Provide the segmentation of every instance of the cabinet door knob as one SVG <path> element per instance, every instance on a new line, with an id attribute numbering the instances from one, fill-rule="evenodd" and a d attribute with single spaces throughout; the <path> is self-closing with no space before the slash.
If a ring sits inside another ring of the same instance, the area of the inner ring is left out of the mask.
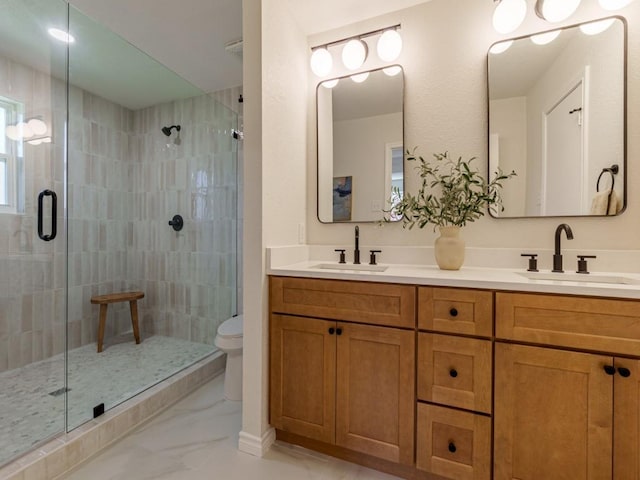
<path id="1" fill-rule="evenodd" d="M 450 369 L 449 375 L 453 378 L 456 378 L 458 375 L 458 373 L 456 369 Z"/>
<path id="2" fill-rule="evenodd" d="M 342 328 L 337 328 L 336 330 L 336 334 L 339 335 L 343 334 L 342 333 Z"/>
<path id="3" fill-rule="evenodd" d="M 616 368 L 611 365 L 606 365 L 602 368 L 604 368 L 604 370 L 607 375 L 614 375 L 616 372 Z"/>
<path id="4" fill-rule="evenodd" d="M 627 368 L 623 367 L 619 367 L 618 370 L 618 372 L 621 376 L 626 378 L 630 376 L 631 374 L 630 370 Z"/>
<path id="5" fill-rule="evenodd" d="M 452 442 L 450 442 L 448 446 L 448 450 L 452 453 L 455 453 L 457 449 L 454 443 Z"/>
<path id="6" fill-rule="evenodd" d="M 335 333 L 335 329 L 334 327 L 330 327 L 328 331 L 329 334 L 332 335 Z"/>
<path id="7" fill-rule="evenodd" d="M 456 317 L 458 314 L 458 310 L 455 308 L 451 308 L 449 313 L 452 317 Z"/>

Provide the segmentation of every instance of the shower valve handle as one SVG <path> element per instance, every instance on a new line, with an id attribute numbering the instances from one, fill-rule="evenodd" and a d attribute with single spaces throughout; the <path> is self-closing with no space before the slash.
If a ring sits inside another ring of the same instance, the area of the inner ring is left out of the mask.
<path id="1" fill-rule="evenodd" d="M 175 215 L 172 219 L 172 220 L 168 222 L 168 225 L 172 226 L 172 227 L 175 231 L 179 231 L 183 228 L 184 224 L 183 218 L 179 215 Z"/>

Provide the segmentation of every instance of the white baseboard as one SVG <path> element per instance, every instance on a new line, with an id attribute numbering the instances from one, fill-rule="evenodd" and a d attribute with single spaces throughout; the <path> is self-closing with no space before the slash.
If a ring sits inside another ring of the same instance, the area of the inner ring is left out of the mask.
<path id="1" fill-rule="evenodd" d="M 275 428 L 270 428 L 260 437 L 255 436 L 243 431 L 239 432 L 239 438 L 238 447 L 240 451 L 259 457 L 262 457 L 271 447 L 275 440 Z"/>

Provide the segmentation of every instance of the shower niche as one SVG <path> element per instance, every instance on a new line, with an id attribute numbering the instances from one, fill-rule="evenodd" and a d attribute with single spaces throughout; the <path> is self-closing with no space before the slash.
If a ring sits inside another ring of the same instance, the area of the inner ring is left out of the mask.
<path id="1" fill-rule="evenodd" d="M 218 325 L 237 312 L 237 144 L 230 133 L 239 127 L 237 114 L 62 0 L 7 1 L 0 4 L 0 467 L 54 437 L 94 418 L 94 407 L 103 404 L 106 411 L 211 354 Z M 128 303 L 111 304 L 106 321 L 103 352 L 96 353 L 100 308 L 90 302 L 92 296 L 136 290 L 145 294 L 138 303 L 141 343 L 134 342 Z M 183 228 L 178 232 L 166 224 L 178 212 L 183 218 Z M 55 225 L 56 235 L 44 242 L 38 235 L 40 229 L 46 237 Z M 63 33 L 55 39 L 49 31 L 53 26 Z M 51 193 L 55 193 L 57 208 L 53 209 Z"/>

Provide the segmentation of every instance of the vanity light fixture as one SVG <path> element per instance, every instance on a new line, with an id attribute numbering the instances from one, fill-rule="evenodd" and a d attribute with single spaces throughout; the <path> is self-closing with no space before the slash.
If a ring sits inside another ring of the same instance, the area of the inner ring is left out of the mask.
<path id="1" fill-rule="evenodd" d="M 328 75 L 331 71 L 333 64 L 333 60 L 331 55 L 326 47 L 320 47 L 312 51 L 310 62 L 310 66 L 314 74 L 320 77 Z"/>
<path id="2" fill-rule="evenodd" d="M 598 0 L 601 7 L 606 10 L 618 10 L 623 8 L 630 4 L 634 0 Z"/>
<path id="3" fill-rule="evenodd" d="M 615 19 L 611 18 L 598 21 L 581 24 L 579 27 L 582 33 L 589 35 L 596 35 L 605 31 L 614 23 Z"/>
<path id="4" fill-rule="evenodd" d="M 564 20 L 571 16 L 577 9 L 581 2 L 581 0 L 536 0 L 535 11 L 540 18 L 552 23 L 556 23 Z"/>
<path id="5" fill-rule="evenodd" d="M 355 70 L 362 66 L 368 55 L 368 48 L 366 43 L 359 39 L 352 39 L 347 42 L 342 51 L 342 60 L 345 67 L 350 70 Z"/>
<path id="6" fill-rule="evenodd" d="M 531 40 L 534 44 L 539 45 L 545 45 L 550 43 L 556 39 L 560 34 L 562 30 L 555 30 L 553 31 L 547 32 L 531 36 Z"/>
<path id="7" fill-rule="evenodd" d="M 377 45 L 377 50 L 378 56 L 381 60 L 389 62 L 396 60 L 399 56 L 402 50 L 402 38 L 398 32 L 394 29 L 388 30 L 383 33 L 378 40 Z"/>
<path id="8" fill-rule="evenodd" d="M 333 65 L 333 60 L 331 48 L 342 44 L 341 58 L 345 68 L 349 70 L 356 70 L 362 66 L 367 59 L 369 47 L 365 39 L 369 37 L 378 36 L 377 43 L 377 49 L 378 55 L 383 62 L 390 62 L 398 58 L 402 49 L 402 39 L 399 32 L 400 24 L 338 40 L 324 44 L 311 47 L 312 53 L 310 60 L 310 68 L 317 77 L 325 77 L 331 72 Z"/>
<path id="9" fill-rule="evenodd" d="M 493 14 L 493 24 L 494 28 L 498 33 L 505 34 L 509 33 L 517 29 L 522 23 L 526 17 L 527 7 L 526 0 L 493 0 L 499 2 Z"/>
<path id="10" fill-rule="evenodd" d="M 32 117 L 5 127 L 5 135 L 10 139 L 15 141 L 32 140 L 37 140 L 32 137 L 39 136 L 41 137 L 46 134 L 48 127 L 46 123 L 39 117 Z"/>
<path id="11" fill-rule="evenodd" d="M 356 83 L 361 83 L 365 81 L 369 76 L 369 72 L 362 72 L 364 73 L 356 74 L 352 75 L 350 78 Z"/>
<path id="12" fill-rule="evenodd" d="M 75 38 L 71 34 L 64 30 L 52 27 L 48 29 L 48 33 L 54 38 L 62 42 L 70 44 L 75 42 Z"/>
<path id="13" fill-rule="evenodd" d="M 509 41 L 505 41 L 494 44 L 490 49 L 490 53 L 495 54 L 499 54 L 504 52 L 510 48 L 513 43 L 513 40 L 507 40 Z"/>

